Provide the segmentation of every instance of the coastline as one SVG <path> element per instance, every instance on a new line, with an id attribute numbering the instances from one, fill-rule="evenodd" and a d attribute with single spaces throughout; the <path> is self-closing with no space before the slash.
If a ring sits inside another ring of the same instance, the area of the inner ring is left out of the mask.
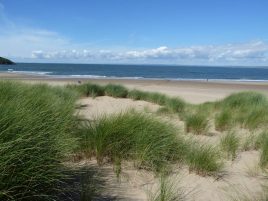
<path id="1" fill-rule="evenodd" d="M 69 84 L 78 83 L 78 81 L 85 82 L 90 82 L 103 85 L 110 83 L 117 84 L 121 84 L 131 89 L 137 89 L 147 91 L 151 91 L 158 92 L 166 94 L 170 96 L 178 96 L 193 104 L 202 103 L 208 101 L 215 101 L 223 98 L 233 93 L 241 91 L 257 91 L 262 93 L 268 96 L 268 82 L 254 81 L 244 81 L 222 80 L 170 80 L 150 79 L 146 79 L 104 78 L 96 78 L 74 77 L 59 77 L 39 75 L 34 75 L 14 73 L 2 72 L 0 74 L 0 79 L 5 80 L 16 80 L 31 83 L 46 83 L 52 85 L 62 85 Z"/>

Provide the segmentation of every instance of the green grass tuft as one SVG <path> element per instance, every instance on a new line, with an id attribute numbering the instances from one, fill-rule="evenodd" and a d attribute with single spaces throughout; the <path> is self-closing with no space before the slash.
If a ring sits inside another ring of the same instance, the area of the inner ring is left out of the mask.
<path id="1" fill-rule="evenodd" d="M 92 97 L 103 96 L 104 94 L 104 87 L 102 86 L 90 83 L 83 83 L 85 84 L 75 85 L 67 85 L 67 88 L 69 88 L 78 92 L 80 95 L 88 97 Z"/>
<path id="2" fill-rule="evenodd" d="M 233 160 L 234 160 L 237 154 L 238 149 L 240 144 L 240 140 L 239 139 L 235 134 L 234 132 L 229 132 L 223 137 L 222 138 L 220 144 L 223 151 L 227 153 L 227 157 L 232 159 Z"/>
<path id="3" fill-rule="evenodd" d="M 88 156 L 96 156 L 98 163 L 101 164 L 106 159 L 118 164 L 123 160 L 133 160 L 138 167 L 152 170 L 158 172 L 168 165 L 168 164 L 181 159 L 183 154 L 185 151 L 185 143 L 176 136 L 176 129 L 172 126 L 153 117 L 133 111 L 129 111 L 125 113 L 102 117 L 94 122 L 89 123 L 88 125 L 81 129 L 80 135 L 83 136 L 81 140 L 81 148 L 80 153 L 84 153 Z"/>
<path id="4" fill-rule="evenodd" d="M 146 92 L 146 94 L 144 98 L 146 98 L 143 100 L 154 103 L 161 105 L 165 105 L 167 98 L 167 96 L 163 94 L 155 92 Z"/>
<path id="5" fill-rule="evenodd" d="M 107 86 L 106 84 L 104 91 L 105 89 L 105 95 L 114 97 L 119 98 L 126 98 L 128 94 L 128 92 L 127 88 L 126 88 L 123 86 L 122 85 L 108 84 Z"/>
<path id="6" fill-rule="evenodd" d="M 238 92 L 240 93 L 233 94 L 229 96 L 223 100 L 223 105 L 234 109 L 238 108 L 242 108 L 250 106 L 258 106 L 267 104 L 267 100 L 265 96 L 257 92 Z"/>
<path id="7" fill-rule="evenodd" d="M 146 100 L 146 97 L 149 92 L 146 92 L 134 89 L 135 90 L 130 90 L 127 96 L 127 98 L 129 98 L 135 100 Z"/>
<path id="8" fill-rule="evenodd" d="M 216 115 L 215 120 L 215 129 L 219 131 L 224 131 L 229 130 L 231 129 L 233 125 L 232 118 L 232 112 L 229 110 L 223 110 L 218 114 Z"/>
<path id="9" fill-rule="evenodd" d="M 268 101 L 266 97 L 262 94 L 255 92 L 241 92 L 239 93 L 233 94 L 229 96 L 221 101 L 215 103 L 215 107 L 220 111 L 218 116 L 216 116 L 216 126 L 220 129 L 225 129 L 225 127 L 233 124 L 237 126 L 241 126 L 247 128 L 251 130 L 255 130 L 266 126 L 268 122 Z"/>
<path id="10" fill-rule="evenodd" d="M 186 105 L 186 103 L 182 100 L 178 98 L 167 98 L 165 102 L 165 106 L 172 112 L 180 113 L 184 112 Z"/>
<path id="11" fill-rule="evenodd" d="M 209 127 L 208 120 L 206 114 L 201 113 L 197 113 L 195 114 L 191 114 L 186 116 L 185 120 L 185 124 L 186 132 L 193 132 L 195 134 L 205 134 L 207 131 Z"/>
<path id="12" fill-rule="evenodd" d="M 259 137 L 258 141 L 260 148 L 261 155 L 260 158 L 260 166 L 265 169 L 268 168 L 268 134 L 267 132 L 263 132 Z"/>
<path id="13" fill-rule="evenodd" d="M 197 174 L 205 176 L 208 175 L 215 175 L 220 171 L 222 167 L 222 163 L 220 160 L 220 156 L 219 151 L 215 148 L 209 145 L 205 144 L 194 143 L 190 143 L 190 148 L 186 157 L 187 164 L 189 165 L 189 171 L 195 171 Z"/>

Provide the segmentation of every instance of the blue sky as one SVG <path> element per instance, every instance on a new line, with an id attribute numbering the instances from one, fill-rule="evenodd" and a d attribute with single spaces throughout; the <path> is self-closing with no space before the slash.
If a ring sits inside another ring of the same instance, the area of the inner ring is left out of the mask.
<path id="1" fill-rule="evenodd" d="M 232 65 L 268 65 L 268 11 L 268 0 L 129 0 L 82 0 L 78 1 L 56 0 L 39 1 L 35 0 L 0 0 L 0 55 L 8 57 L 16 61 L 33 62 L 61 62 L 84 63 L 148 63 L 171 64 Z"/>

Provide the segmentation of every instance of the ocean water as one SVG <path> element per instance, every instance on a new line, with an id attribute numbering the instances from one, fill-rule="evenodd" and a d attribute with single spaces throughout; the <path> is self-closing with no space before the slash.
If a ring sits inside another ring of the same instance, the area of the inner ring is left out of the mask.
<path id="1" fill-rule="evenodd" d="M 0 71 L 5 72 L 9 72 L 30 74 L 57 77 L 69 77 L 102 78 L 118 78 L 141 79 L 156 79 L 179 80 L 204 80 L 208 79 L 217 80 L 252 81 L 268 81 L 268 67 L 230 67 L 196 66 L 183 66 L 161 65 L 135 65 L 89 64 L 51 64 L 29 63 L 19 63 L 15 65 L 0 65 Z"/>

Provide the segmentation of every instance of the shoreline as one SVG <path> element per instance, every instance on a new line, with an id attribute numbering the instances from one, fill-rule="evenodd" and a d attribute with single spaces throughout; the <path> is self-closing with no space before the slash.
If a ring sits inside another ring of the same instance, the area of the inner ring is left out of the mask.
<path id="1" fill-rule="evenodd" d="M 112 76 L 90 75 L 52 75 L 46 74 L 46 72 L 42 73 L 38 73 L 10 71 L 0 71 L 0 78 L 10 78 L 8 77 L 17 78 L 25 78 L 29 79 L 32 78 L 53 79 L 62 80 L 60 79 L 67 80 L 71 80 L 75 79 L 80 80 L 78 79 L 85 80 L 91 79 L 94 80 L 131 80 L 152 81 L 182 81 L 201 82 L 224 83 L 267 83 L 268 85 L 268 78 L 267 80 L 247 79 L 217 79 L 211 78 L 213 79 L 205 78 L 155 78 L 133 77 L 120 77 Z"/>
<path id="2" fill-rule="evenodd" d="M 196 104 L 205 102 L 210 101 L 215 101 L 224 98 L 232 93 L 236 93 L 242 91 L 255 91 L 260 92 L 268 96 L 268 82 L 245 82 L 210 80 L 169 80 L 147 79 L 122 79 L 100 78 L 80 78 L 74 77 L 68 78 L 64 77 L 60 78 L 56 77 L 39 75 L 34 75 L 11 73 L 0 73 L 0 79 L 5 80 L 14 80 L 26 82 L 31 83 L 46 83 L 52 85 L 62 85 L 78 83 L 78 81 L 83 82 L 89 82 L 102 85 L 105 85 L 110 83 L 115 84 L 121 84 L 125 86 L 130 89 L 137 89 L 146 91 L 157 92 L 163 93 L 170 96 L 178 96 L 192 103 Z"/>

